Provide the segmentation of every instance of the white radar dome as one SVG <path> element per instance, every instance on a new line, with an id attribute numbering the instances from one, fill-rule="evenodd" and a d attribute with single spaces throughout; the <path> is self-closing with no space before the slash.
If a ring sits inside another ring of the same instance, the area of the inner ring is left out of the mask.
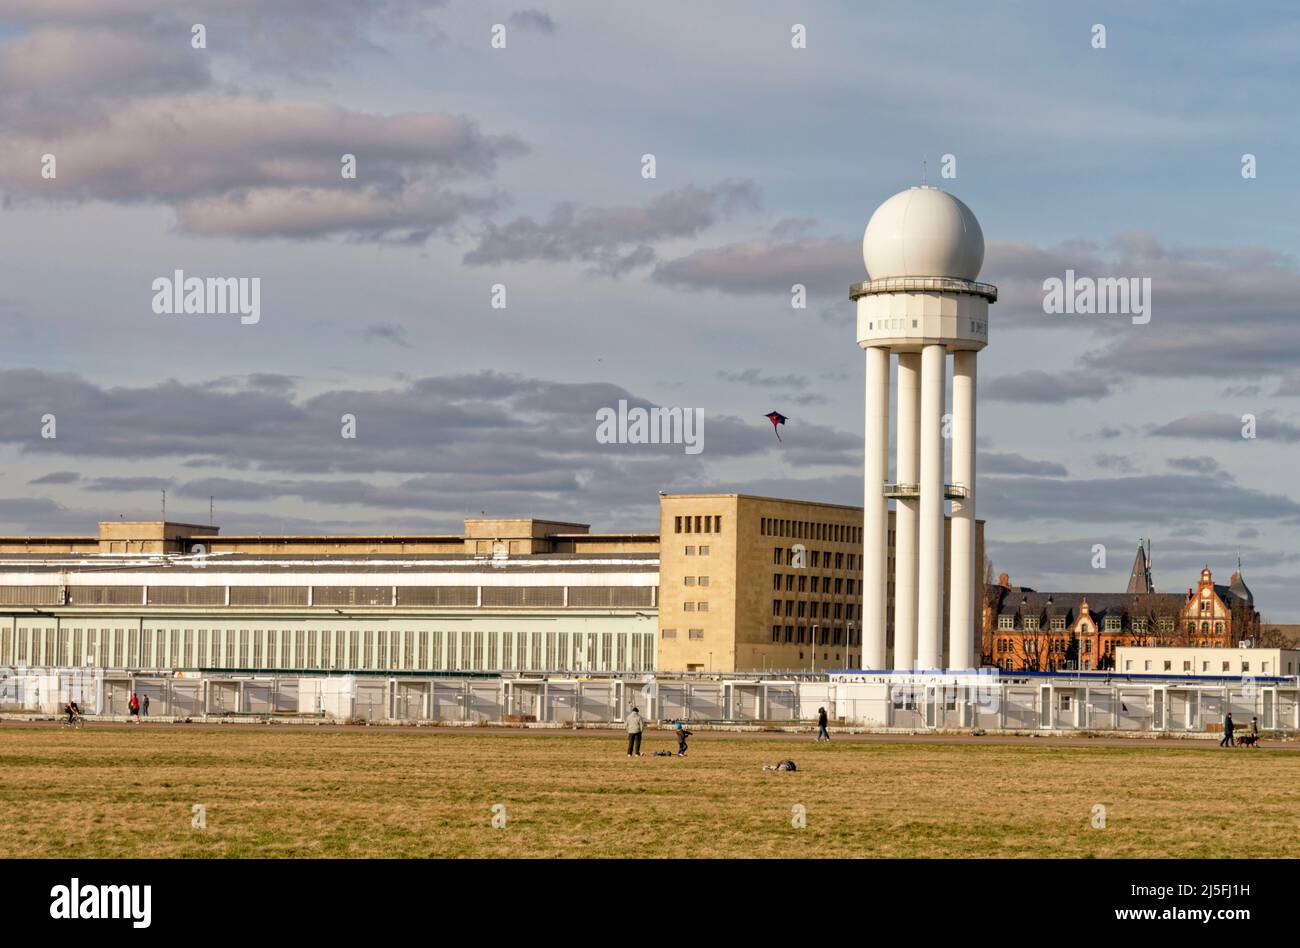
<path id="1" fill-rule="evenodd" d="M 867 226 L 863 241 L 863 259 L 871 280 L 895 277 L 947 277 L 975 280 L 981 269 L 984 256 L 984 239 L 979 223 L 970 209 L 959 199 L 937 187 L 919 186 L 895 194 L 876 209 Z"/>

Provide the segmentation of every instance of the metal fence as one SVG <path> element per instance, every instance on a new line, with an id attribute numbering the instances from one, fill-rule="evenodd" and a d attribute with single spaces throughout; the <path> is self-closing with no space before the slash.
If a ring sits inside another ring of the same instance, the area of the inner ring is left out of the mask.
<path id="1" fill-rule="evenodd" d="M 510 676 L 468 677 L 273 675 L 143 676 L 115 670 L 68 668 L 0 668 L 0 712 L 52 714 L 74 699 L 88 715 L 127 716 L 132 693 L 148 699 L 149 717 L 192 719 L 245 717 L 377 722 L 606 724 L 620 722 L 634 706 L 648 719 L 709 723 L 792 725 L 814 721 L 821 707 L 835 724 L 897 730 L 1077 731 L 1203 733 L 1218 731 L 1229 711 L 1241 728 L 1257 717 L 1261 730 L 1300 730 L 1300 691 L 1296 679 L 1203 682 L 1175 679 L 1152 681 L 1086 681 L 1068 676 L 1013 680 L 984 675 L 881 675 L 853 680 L 719 677 L 687 679 L 638 675 L 583 678 Z"/>

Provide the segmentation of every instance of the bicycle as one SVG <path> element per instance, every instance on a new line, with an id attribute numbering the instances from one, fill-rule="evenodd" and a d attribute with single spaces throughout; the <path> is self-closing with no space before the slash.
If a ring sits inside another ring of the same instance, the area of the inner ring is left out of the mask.
<path id="1" fill-rule="evenodd" d="M 62 723 L 63 728 L 78 729 L 82 729 L 84 725 L 83 717 L 80 713 L 70 718 L 65 718 Z"/>

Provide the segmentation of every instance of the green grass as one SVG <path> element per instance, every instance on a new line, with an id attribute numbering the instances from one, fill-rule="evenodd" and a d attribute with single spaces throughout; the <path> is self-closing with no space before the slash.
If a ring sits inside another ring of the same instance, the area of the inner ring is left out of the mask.
<path id="1" fill-rule="evenodd" d="M 548 734 L 454 733 L 406 730 L 331 731 L 293 727 L 89 727 L 80 732 L 34 727 L 0 727 L 0 857 L 365 857 L 886 856 L 1289 857 L 1300 812 L 1300 754 L 1133 741 L 1132 746 L 870 742 L 695 737 L 689 758 L 626 758 L 619 733 Z M 786 756 L 799 762 L 797 773 L 763 773 L 761 765 Z M 191 829 L 191 805 L 206 806 L 207 829 Z M 491 828 L 491 806 L 505 804 L 507 828 Z M 1094 804 L 1107 807 L 1106 829 L 1089 825 Z M 806 807 L 806 829 L 791 827 L 792 806 Z M 651 732 L 647 749 L 671 746 L 666 734 Z"/>

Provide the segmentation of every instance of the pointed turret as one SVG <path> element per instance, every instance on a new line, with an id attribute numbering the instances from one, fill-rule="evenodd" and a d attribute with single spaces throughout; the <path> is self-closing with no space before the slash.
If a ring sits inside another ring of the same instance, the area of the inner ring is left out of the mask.
<path id="1" fill-rule="evenodd" d="M 1126 593 L 1131 594 L 1146 594 L 1155 592 L 1152 579 L 1149 559 L 1145 547 L 1140 539 L 1135 560 L 1127 586 Z"/>

